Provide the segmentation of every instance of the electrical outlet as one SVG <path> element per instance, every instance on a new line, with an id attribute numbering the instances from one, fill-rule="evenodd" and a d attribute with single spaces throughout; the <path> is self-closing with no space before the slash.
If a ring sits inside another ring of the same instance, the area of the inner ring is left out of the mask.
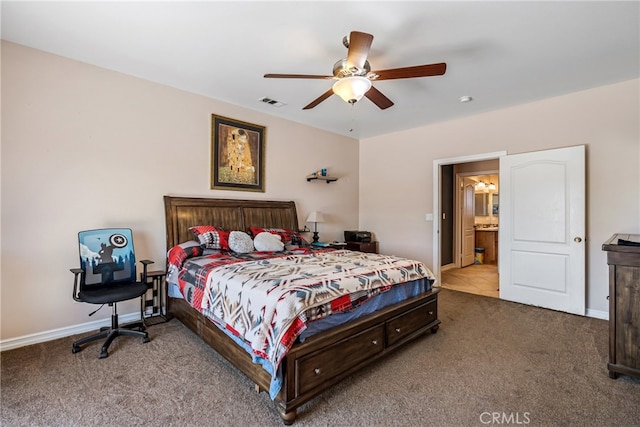
<path id="1" fill-rule="evenodd" d="M 434 219 L 433 213 L 427 213 L 425 216 L 425 220 L 428 221 L 433 221 L 433 217 Z"/>

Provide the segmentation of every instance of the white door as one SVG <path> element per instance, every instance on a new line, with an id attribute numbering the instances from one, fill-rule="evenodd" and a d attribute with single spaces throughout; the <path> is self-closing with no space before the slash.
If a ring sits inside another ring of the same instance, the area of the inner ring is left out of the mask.
<path id="1" fill-rule="evenodd" d="M 461 250 L 461 267 L 465 267 L 474 263 L 475 249 L 475 181 L 468 178 L 463 178 L 462 198 L 462 202 L 460 207 L 461 211 L 462 235 Z"/>
<path id="2" fill-rule="evenodd" d="M 558 149 L 505 156 L 500 158 L 500 229 L 499 250 L 500 298 L 513 301 L 581 315 L 585 312 L 585 146 Z"/>

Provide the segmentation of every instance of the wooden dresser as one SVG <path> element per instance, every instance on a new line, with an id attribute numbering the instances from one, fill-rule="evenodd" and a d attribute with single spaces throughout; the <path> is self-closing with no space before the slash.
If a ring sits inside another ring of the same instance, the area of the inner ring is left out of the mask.
<path id="1" fill-rule="evenodd" d="M 630 375 L 640 377 L 640 246 L 624 245 L 624 241 L 640 243 L 640 235 L 626 234 L 615 234 L 604 243 L 602 249 L 607 252 L 607 261 L 609 268 L 609 357 L 608 369 L 610 377 L 616 379 L 619 374 Z"/>

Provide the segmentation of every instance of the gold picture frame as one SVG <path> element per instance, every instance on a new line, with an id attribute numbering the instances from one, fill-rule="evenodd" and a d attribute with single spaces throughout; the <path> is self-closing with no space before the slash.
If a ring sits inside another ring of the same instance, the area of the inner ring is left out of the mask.
<path id="1" fill-rule="evenodd" d="M 212 123 L 211 166 L 211 188 L 225 190 L 248 191 L 265 192 L 264 178 L 265 168 L 265 127 L 212 114 Z"/>

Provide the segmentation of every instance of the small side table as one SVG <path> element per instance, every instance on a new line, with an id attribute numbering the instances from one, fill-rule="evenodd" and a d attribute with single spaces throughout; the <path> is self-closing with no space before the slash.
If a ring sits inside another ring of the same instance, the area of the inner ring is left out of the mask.
<path id="1" fill-rule="evenodd" d="M 165 322 L 169 320 L 166 309 L 167 296 L 166 292 L 165 279 L 166 273 L 159 270 L 157 271 L 151 271 L 147 272 L 147 293 L 143 295 L 141 306 L 142 317 L 147 326 Z"/>

